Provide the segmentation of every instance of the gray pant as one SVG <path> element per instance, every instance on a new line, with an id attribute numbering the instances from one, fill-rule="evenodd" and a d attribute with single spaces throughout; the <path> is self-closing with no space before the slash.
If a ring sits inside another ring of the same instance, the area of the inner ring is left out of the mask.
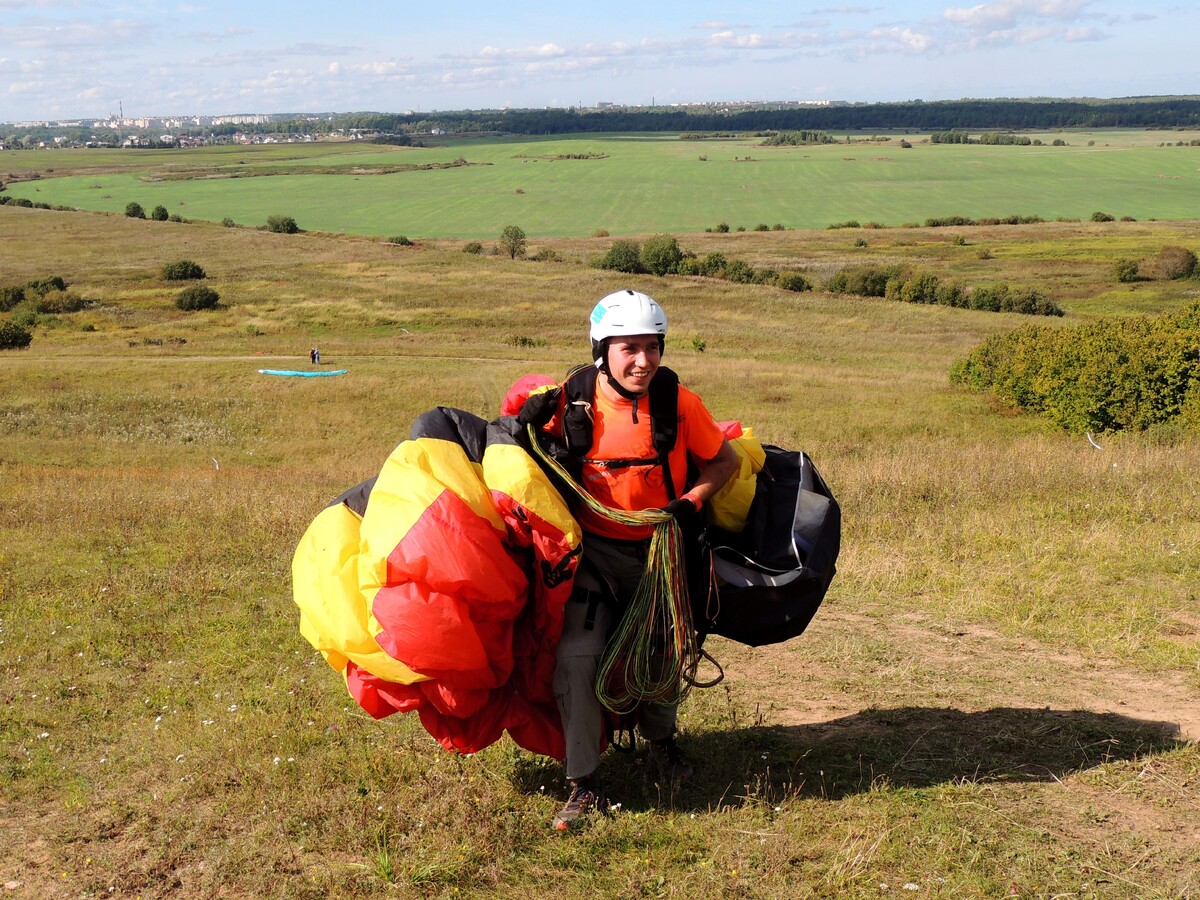
<path id="1" fill-rule="evenodd" d="M 587 593 L 603 593 L 626 602 L 632 597 L 645 566 L 645 543 L 617 543 L 585 536 L 583 556 L 575 580 L 575 592 L 565 606 L 563 632 L 559 643 L 553 684 L 566 738 L 566 777 L 576 779 L 592 774 L 599 766 L 604 714 L 595 689 L 596 672 L 608 638 L 613 612 L 608 602 L 587 603 Z M 639 733 L 648 741 L 668 738 L 675 733 L 677 705 L 645 702 L 637 709 Z M 587 627 L 589 607 L 595 612 L 592 628 Z"/>

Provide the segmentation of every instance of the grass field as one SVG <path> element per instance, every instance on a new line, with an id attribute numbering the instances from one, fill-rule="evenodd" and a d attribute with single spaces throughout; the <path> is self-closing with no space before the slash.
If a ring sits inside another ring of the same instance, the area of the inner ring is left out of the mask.
<path id="1" fill-rule="evenodd" d="M 330 143 L 220 148 L 175 152 L 66 150 L 9 152 L 0 157 L 0 179 L 40 174 L 40 181 L 10 184 L 11 196 L 91 210 L 121 212 L 133 200 L 149 210 L 158 205 L 182 217 L 260 226 L 270 214 L 290 215 L 306 230 L 380 236 L 488 238 L 517 223 L 532 237 L 583 236 L 602 228 L 613 234 L 700 232 L 721 222 L 750 229 L 762 223 L 811 230 L 851 220 L 895 226 L 937 216 L 1000 217 L 1014 214 L 1087 220 L 1095 210 L 1141 219 L 1184 220 L 1193 217 L 1200 201 L 1200 147 L 1160 147 L 1161 142 L 1194 140 L 1196 133 L 1110 131 L 1036 135 L 1047 147 L 932 145 L 911 134 L 912 149 L 901 149 L 899 135 L 879 142 L 855 135 L 855 143 L 804 147 L 763 147 L 759 138 L 693 141 L 670 135 L 452 139 L 430 149 Z M 447 166 L 462 157 L 471 165 L 427 169 L 420 166 Z M 570 154 L 594 156 L 586 159 L 556 158 Z M 1058 136 L 1069 146 L 1048 146 Z"/>
<path id="2" fill-rule="evenodd" d="M 460 253 L 461 241 L 428 241 L 409 249 L 351 236 L 287 235 L 0 206 L 0 285 L 58 274 L 99 305 L 40 323 L 30 350 L 0 353 L 0 882 L 5 896 L 440 897 L 470 896 L 821 897 L 1195 897 L 1200 891 L 1200 614 L 1196 595 L 1200 562 L 1200 445 L 1176 433 L 1099 437 L 1100 449 L 948 385 L 949 363 L 1023 318 L 686 278 L 623 277 L 586 267 L 606 238 L 540 239 L 563 259 L 545 264 Z M 673 795 L 658 793 L 639 758 L 609 754 L 607 781 L 622 810 L 567 839 L 547 826 L 564 795 L 559 767 L 502 742 L 470 759 L 446 755 L 410 717 L 370 721 L 298 633 L 288 574 L 292 550 L 327 499 L 375 472 L 419 412 L 442 403 L 492 417 L 510 383 L 526 371 L 559 374 L 587 353 L 583 322 L 594 299 L 627 283 L 655 295 L 672 317 L 667 360 L 719 416 L 748 423 L 767 441 L 809 451 L 842 503 L 846 524 L 839 576 L 808 634 L 758 651 L 713 640 L 728 680 L 684 706 L 681 738 L 701 763 L 700 775 Z M 679 235 L 685 247 L 825 276 L 850 262 L 901 260 L 966 279 L 1038 284 L 1068 309 L 1058 328 L 1099 316 L 1161 312 L 1192 300 L 1194 282 L 1112 283 L 1113 257 L 1150 259 L 1163 244 L 1200 245 L 1198 223 L 1115 223 L 861 232 L 793 232 Z M 179 313 L 159 267 L 183 256 L 201 263 L 224 303 L 212 313 Z M 314 342 L 343 378 L 271 380 L 257 368 L 303 366 Z"/>

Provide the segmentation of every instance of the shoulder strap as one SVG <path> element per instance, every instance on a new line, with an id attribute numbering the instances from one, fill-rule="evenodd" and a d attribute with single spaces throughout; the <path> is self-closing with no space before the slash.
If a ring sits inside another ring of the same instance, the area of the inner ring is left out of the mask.
<path id="1" fill-rule="evenodd" d="M 593 430 L 592 406 L 595 394 L 598 371 L 594 365 L 583 364 L 572 368 L 568 373 L 563 385 L 565 400 L 563 416 L 563 434 L 564 442 L 571 453 L 580 458 L 586 455 L 592 444 Z"/>
<path id="2" fill-rule="evenodd" d="M 649 406 L 652 442 L 664 472 L 664 478 L 669 500 L 677 499 L 670 471 L 669 456 L 678 439 L 678 397 L 680 381 L 677 374 L 669 368 L 660 367 L 651 383 L 649 394 Z M 592 407 L 597 386 L 598 371 L 594 365 L 583 364 L 570 369 L 564 381 L 565 404 L 563 415 L 563 435 L 565 444 L 573 456 L 582 457 L 590 450 L 593 436 L 593 418 Z"/>

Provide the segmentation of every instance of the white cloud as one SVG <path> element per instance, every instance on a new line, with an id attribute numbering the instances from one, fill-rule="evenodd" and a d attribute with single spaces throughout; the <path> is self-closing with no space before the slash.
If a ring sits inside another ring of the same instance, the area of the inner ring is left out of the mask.
<path id="1" fill-rule="evenodd" d="M 995 30 L 1014 26 L 1017 22 L 1028 19 L 1046 19 L 1069 20 L 1077 18 L 1091 0 L 1001 0 L 997 2 L 981 4 L 968 8 L 951 7 L 944 11 L 943 16 L 946 20 L 974 30 Z"/>
<path id="2" fill-rule="evenodd" d="M 926 52 L 934 46 L 934 40 L 931 35 L 919 32 L 909 28 L 890 27 L 872 29 L 866 34 L 878 47 L 898 49 L 908 53 L 921 54 Z"/>

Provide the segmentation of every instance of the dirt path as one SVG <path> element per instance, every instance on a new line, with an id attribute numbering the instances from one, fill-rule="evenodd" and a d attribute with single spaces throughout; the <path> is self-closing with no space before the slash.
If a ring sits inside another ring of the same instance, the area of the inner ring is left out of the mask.
<path id="1" fill-rule="evenodd" d="M 1200 696 L 1179 673 L 1145 673 L 1108 659 L 1084 656 L 1029 640 L 1018 640 L 984 628 L 912 617 L 884 622 L 830 605 L 821 609 L 805 636 L 784 644 L 752 649 L 721 642 L 719 656 L 732 683 L 765 708 L 770 707 L 769 721 L 783 725 L 817 725 L 869 709 L 942 708 L 974 713 L 1001 708 L 1082 712 L 1123 717 L 1159 727 L 1164 735 L 1190 741 L 1200 740 Z"/>

